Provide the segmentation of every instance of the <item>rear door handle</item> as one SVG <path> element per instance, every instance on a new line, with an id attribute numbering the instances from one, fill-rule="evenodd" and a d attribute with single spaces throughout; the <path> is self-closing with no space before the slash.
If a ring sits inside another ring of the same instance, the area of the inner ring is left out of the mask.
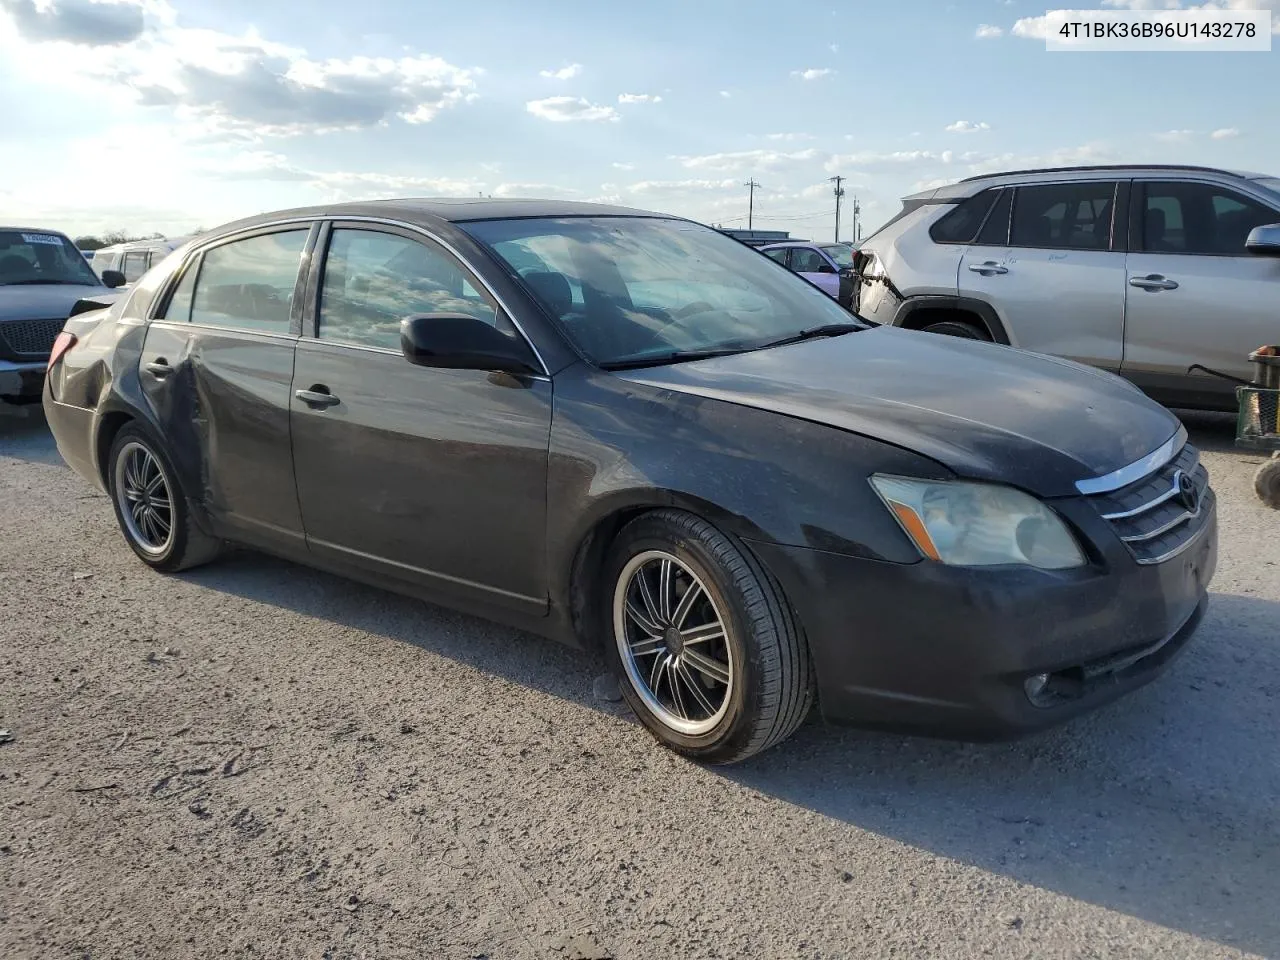
<path id="1" fill-rule="evenodd" d="M 158 379 L 162 379 L 168 376 L 173 372 L 173 368 L 169 364 L 166 359 L 162 357 L 158 357 L 153 361 L 145 364 L 145 369 Z"/>
<path id="2" fill-rule="evenodd" d="M 337 405 L 341 400 L 323 388 L 317 389 L 297 390 L 295 396 L 300 400 L 314 408 L 321 409 Z"/>
<path id="3" fill-rule="evenodd" d="M 1149 290 L 1172 290 L 1178 288 L 1178 283 L 1172 280 L 1166 278 L 1161 275 L 1154 274 L 1144 277 L 1133 277 L 1129 279 L 1129 284 L 1134 287 Z"/>
<path id="4" fill-rule="evenodd" d="M 980 264 L 976 263 L 968 265 L 968 269 L 973 272 L 985 275 L 1008 274 L 1008 268 L 992 261 L 988 261 Z"/>

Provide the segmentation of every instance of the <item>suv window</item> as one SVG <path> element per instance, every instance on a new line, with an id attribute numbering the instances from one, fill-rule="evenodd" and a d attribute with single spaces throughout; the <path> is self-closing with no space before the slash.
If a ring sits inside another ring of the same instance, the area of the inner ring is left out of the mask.
<path id="1" fill-rule="evenodd" d="M 394 234 L 367 230 L 337 228 L 332 233 L 324 269 L 317 332 L 319 339 L 400 350 L 400 320 L 415 314 L 440 313 L 460 313 L 474 316 L 511 335 L 516 331 L 506 322 L 500 323 L 497 307 L 471 283 L 461 266 L 437 246 Z"/>
<path id="2" fill-rule="evenodd" d="M 216 326 L 286 334 L 290 332 L 291 305 L 309 229 L 304 229 L 261 235 L 220 245 L 204 252 L 195 288 L 190 317 L 192 322 Z"/>
<path id="3" fill-rule="evenodd" d="M 999 198 L 987 218 L 978 237 L 973 242 L 978 245 L 999 246 L 1007 246 L 1009 242 L 1010 218 L 1014 189 L 1004 189 L 1001 193 Z"/>
<path id="4" fill-rule="evenodd" d="M 122 271 L 127 283 L 132 283 L 139 279 L 149 269 L 151 256 L 149 251 L 134 251 L 125 253 L 123 258 Z"/>
<path id="5" fill-rule="evenodd" d="M 798 247 L 792 248 L 791 269 L 798 273 L 818 273 L 827 262 L 819 252 L 811 248 Z"/>
<path id="6" fill-rule="evenodd" d="M 961 202 L 932 226 L 929 231 L 932 239 L 940 243 L 958 243 L 967 244 L 973 240 L 1000 192 L 999 188 L 991 188 Z"/>
<path id="7" fill-rule="evenodd" d="M 1013 211 L 1010 244 L 1016 246 L 1055 249 L 1109 250 L 1116 183 L 1110 181 L 1037 185 L 1017 188 Z"/>
<path id="8" fill-rule="evenodd" d="M 1280 221 L 1280 213 L 1226 188 L 1204 183 L 1184 182 L 1155 182 L 1144 184 L 1141 221 L 1137 224 L 1141 239 L 1139 247 L 1142 251 L 1208 255 L 1245 255 L 1245 240 L 1254 227 Z"/>

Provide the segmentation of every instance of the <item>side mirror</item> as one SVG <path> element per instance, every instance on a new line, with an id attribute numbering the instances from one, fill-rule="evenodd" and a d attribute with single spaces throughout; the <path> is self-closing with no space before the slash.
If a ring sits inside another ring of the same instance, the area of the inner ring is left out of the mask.
<path id="1" fill-rule="evenodd" d="M 505 335 L 487 322 L 467 314 L 438 313 L 434 314 L 415 314 L 400 321 L 401 348 L 406 360 L 416 365 L 440 368 L 481 370 L 514 374 L 526 374 L 535 372 L 524 344 Z"/>
<path id="2" fill-rule="evenodd" d="M 1260 256 L 1280 257 L 1280 223 L 1255 227 L 1248 235 L 1245 246 L 1248 253 Z"/>
<path id="3" fill-rule="evenodd" d="M 103 271 L 102 276 L 102 282 L 107 288 L 114 289 L 126 285 L 126 278 L 122 272 L 115 270 L 108 269 Z"/>

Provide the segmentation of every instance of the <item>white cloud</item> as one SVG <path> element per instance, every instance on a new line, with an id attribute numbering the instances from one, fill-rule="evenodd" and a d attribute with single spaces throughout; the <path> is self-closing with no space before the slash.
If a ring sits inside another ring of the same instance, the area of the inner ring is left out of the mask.
<path id="1" fill-rule="evenodd" d="M 161 0 L 120 0 L 110 3 L 64 0 L 55 5 L 27 0 L 0 0 L 10 23 L 9 31 L 0 16 L 0 58 L 20 70 L 36 70 L 56 61 L 66 81 L 83 88 L 87 82 L 103 97 L 117 97 L 123 92 L 144 106 L 166 109 L 189 130 L 200 130 L 208 138 L 278 136 L 371 128 L 398 119 L 414 124 L 429 122 L 442 111 L 474 99 L 478 70 L 460 68 L 438 57 L 422 54 L 393 58 L 310 59 L 304 51 L 265 39 L 252 30 L 240 35 L 177 26 L 173 11 Z M 96 8 L 114 8 L 109 15 Z"/>
<path id="2" fill-rule="evenodd" d="M 567 198 L 579 196 L 579 191 L 569 188 L 552 184 L 540 183 L 514 182 L 500 184 L 492 190 L 492 196 L 505 198 L 516 197 L 535 197 L 540 199 L 555 198 Z"/>
<path id="3" fill-rule="evenodd" d="M 1182 143 L 1190 141 L 1195 135 L 1195 131 L 1188 129 L 1175 129 L 1155 134 L 1156 138 L 1163 141 L 1168 142 Z"/>
<path id="4" fill-rule="evenodd" d="M 946 126 L 945 130 L 952 133 L 969 134 L 988 131 L 991 127 L 985 122 L 973 122 L 966 120 L 959 120 Z"/>
<path id="5" fill-rule="evenodd" d="M 808 81 L 819 79 L 834 75 L 836 71 L 830 68 L 808 68 L 808 69 L 792 71 L 791 76 L 799 78 Z"/>
<path id="6" fill-rule="evenodd" d="M 614 162 L 610 165 L 615 169 L 622 171 L 629 171 L 634 170 L 636 164 L 627 162 Z"/>
<path id="7" fill-rule="evenodd" d="M 999 26 L 986 24 L 982 24 L 975 30 L 975 37 L 979 39 L 992 39 L 1002 37 L 1005 31 Z"/>
<path id="8" fill-rule="evenodd" d="M 718 92 L 721 97 L 726 99 L 731 98 L 732 94 L 727 90 L 722 90 Z"/>
<path id="9" fill-rule="evenodd" d="M 558 96 L 527 102 L 526 108 L 528 112 L 542 119 L 555 122 L 586 121 L 618 121 L 619 115 L 613 107 L 592 104 L 584 98 L 568 96 Z"/>
<path id="10" fill-rule="evenodd" d="M 547 79 L 564 80 L 571 79 L 581 74 L 583 68 L 581 64 L 574 63 L 555 70 L 540 70 L 540 76 Z"/>
<path id="11" fill-rule="evenodd" d="M 1048 16 L 1043 16 L 1019 18 L 1014 24 L 1011 30 L 1012 35 L 1023 38 L 1045 41 L 1048 37 Z"/>
<path id="12" fill-rule="evenodd" d="M 814 148 L 789 153 L 759 149 L 754 150 L 730 152 L 693 156 L 679 156 L 671 157 L 689 169 L 720 171 L 744 171 L 762 169 L 773 169 L 800 164 L 817 159 L 818 153 Z"/>
<path id="13" fill-rule="evenodd" d="M 830 51 L 834 54 L 839 52 L 839 43 L 830 43 L 829 46 Z"/>
<path id="14" fill-rule="evenodd" d="M 618 103 L 623 104 L 658 103 L 662 101 L 661 95 L 623 93 L 618 96 Z"/>
<path id="15" fill-rule="evenodd" d="M 772 141 L 785 141 L 789 142 L 800 141 L 811 141 L 816 139 L 812 134 L 802 133 L 768 133 L 765 137 Z"/>
<path id="16" fill-rule="evenodd" d="M 1241 136 L 1241 131 L 1237 128 L 1221 128 L 1215 130 L 1210 134 L 1211 138 L 1216 140 L 1233 139 Z"/>
<path id="17" fill-rule="evenodd" d="M 628 186 L 626 190 L 635 193 L 676 192 L 697 192 L 735 190 L 742 186 L 735 178 L 717 180 L 703 179 L 669 180 L 664 181 L 654 180 L 639 181 Z"/>

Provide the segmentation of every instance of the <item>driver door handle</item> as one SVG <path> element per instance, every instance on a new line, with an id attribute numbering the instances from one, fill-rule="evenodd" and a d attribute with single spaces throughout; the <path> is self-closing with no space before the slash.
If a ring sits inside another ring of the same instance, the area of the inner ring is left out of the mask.
<path id="1" fill-rule="evenodd" d="M 1135 287 L 1148 290 L 1172 290 L 1178 288 L 1178 283 L 1158 274 L 1152 274 L 1145 277 L 1133 277 L 1129 279 L 1129 285 Z"/>
<path id="2" fill-rule="evenodd" d="M 968 265 L 968 269 L 973 272 L 985 275 L 1008 274 L 1008 268 L 992 261 L 988 261 L 983 263 L 972 263 Z"/>
<path id="3" fill-rule="evenodd" d="M 340 402 L 339 398 L 328 392 L 327 388 L 319 387 L 315 387 L 311 389 L 295 391 L 296 398 L 316 409 L 322 409 L 336 405 Z"/>
<path id="4" fill-rule="evenodd" d="M 173 372 L 173 369 L 164 357 L 159 357 L 154 360 L 145 364 L 145 369 L 158 379 L 162 379 L 168 376 Z"/>

